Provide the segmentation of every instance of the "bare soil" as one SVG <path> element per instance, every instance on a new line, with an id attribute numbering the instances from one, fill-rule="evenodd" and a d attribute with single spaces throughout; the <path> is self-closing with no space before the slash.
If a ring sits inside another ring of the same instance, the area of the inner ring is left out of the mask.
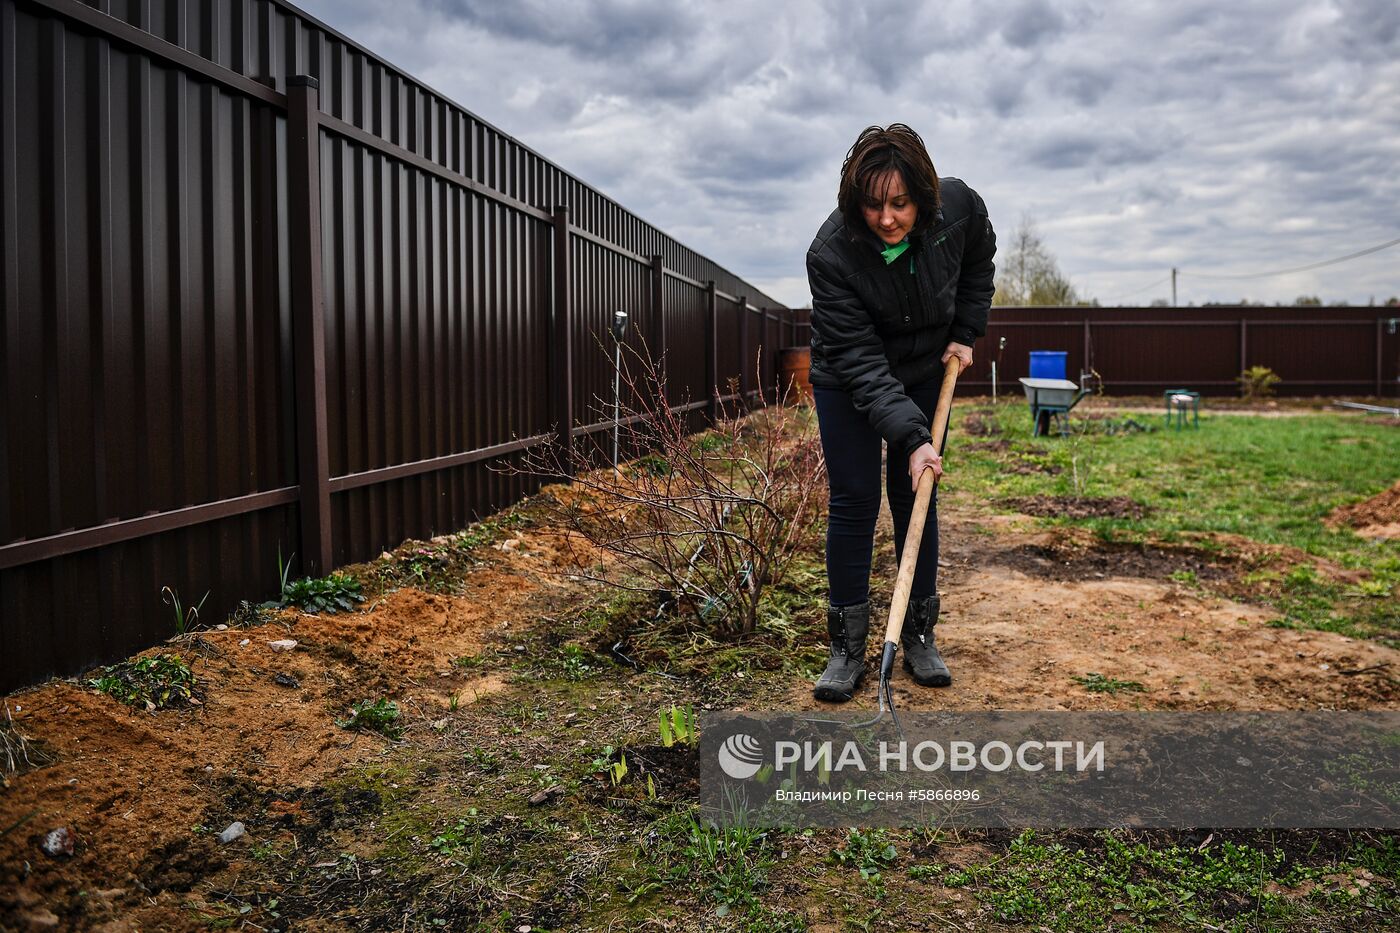
<path id="1" fill-rule="evenodd" d="M 1014 497 L 1004 500 L 1005 504 L 1025 514 L 1043 517 L 1060 517 L 1078 519 L 1101 517 L 1114 518 L 1140 518 L 1147 514 L 1148 508 L 1126 496 L 1104 497 L 1085 497 L 1035 495 L 1022 497 Z"/>
<path id="2" fill-rule="evenodd" d="M 14 779 L 0 802 L 0 929 L 43 928 L 48 914 L 95 924 L 105 918 L 119 921 L 111 930 L 202 928 L 180 917 L 163 893 L 177 894 L 247 856 L 247 845 L 222 846 L 198 825 L 217 833 L 255 803 L 261 822 L 275 826 L 298 817 L 300 805 L 282 798 L 306 795 L 351 765 L 371 758 L 384 748 L 384 738 L 337 727 L 357 700 L 391 695 L 408 714 L 439 715 L 457 696 L 460 707 L 506 688 L 502 675 L 472 676 L 452 663 L 539 625 L 549 590 L 563 585 L 558 576 L 533 572 L 547 558 L 513 548 L 467 576 L 464 596 L 451 596 L 404 588 L 375 599 L 361 612 L 319 616 L 284 610 L 281 624 L 200 632 L 200 651 L 188 640 L 163 647 L 189 660 L 206 691 L 202 708 L 153 712 L 129 708 L 82 685 L 83 679 L 55 681 L 6 697 L 18 730 L 42 740 L 57 762 Z M 73 856 L 54 858 L 39 848 L 43 835 L 63 825 L 77 837 Z M 274 650 L 268 643 L 289 637 L 298 642 L 291 652 Z"/>
<path id="3" fill-rule="evenodd" d="M 601 557 L 559 532 L 533 526 L 478 549 L 481 562 L 461 580 L 460 596 L 401 589 L 373 598 L 361 612 L 319 616 L 284 611 L 276 624 L 205 632 L 164 647 L 190 659 L 206 691 L 202 707 L 154 713 L 128 708 L 74 680 L 51 682 L 5 698 L 18 730 L 43 742 L 54 763 L 11 777 L 0 795 L 0 929 L 193 930 L 227 913 L 232 891 L 256 888 L 357 918 L 334 922 L 305 907 L 297 929 L 377 928 L 428 895 L 414 878 L 372 880 L 366 867 L 310 891 L 311 868 L 328 875 L 324 851 L 370 855 L 390 830 L 371 821 L 398 783 L 367 788 L 348 776 L 389 753 L 387 739 L 338 727 L 354 701 L 381 696 L 395 697 L 410 725 L 409 745 L 421 759 L 413 791 L 419 812 L 445 807 L 491 770 L 479 755 L 508 746 L 547 765 L 554 744 L 595 748 L 609 729 L 654 724 L 655 706 L 639 701 L 631 670 L 605 656 L 590 659 L 611 671 L 580 694 L 551 699 L 562 724 L 549 740 L 493 734 L 472 707 L 510 696 L 523 705 L 544 701 L 535 683 L 500 668 L 477 672 L 456 659 L 531 652 L 562 637 L 561 619 L 596 597 L 595 590 L 567 573 Z M 1218 710 L 1394 708 L 1400 697 L 1400 652 L 1327 632 L 1269 627 L 1270 611 L 1174 581 L 1171 575 L 1223 586 L 1275 556 L 1263 545 L 1212 538 L 1181 544 L 1106 545 L 1075 529 L 1037 529 L 1026 518 L 984 515 L 944 503 L 941 517 L 943 614 L 935 632 L 955 677 L 950 689 L 921 689 L 897 671 L 895 701 L 906 709 L 1169 709 Z M 632 766 L 675 793 L 694 792 L 695 760 L 657 745 L 622 748 Z M 785 676 L 747 679 L 731 706 L 802 709 L 818 707 L 805 678 Z M 888 509 L 879 526 L 873 596 L 883 612 L 894 573 Z M 1092 672 L 1143 684 L 1142 693 L 1089 693 L 1070 678 Z M 258 858 L 266 845 L 282 846 L 303 873 L 269 878 Z M 41 846 L 45 834 L 61 826 L 76 838 L 73 855 L 48 855 Z M 534 903 L 538 916 L 567 917 L 571 908 L 557 891 Z M 505 819 L 495 830 L 498 840 L 528 844 L 520 824 Z M 215 835 L 236 818 L 248 826 L 248 836 L 224 845 Z M 439 915 L 471 922 L 465 902 L 452 901 Z M 814 648 L 825 639 L 820 618 L 806 620 Z M 875 686 L 868 683 L 853 704 L 873 709 Z M 534 793 L 543 807 L 554 801 L 545 779 Z M 299 642 L 290 653 L 268 645 L 285 637 Z"/>
<path id="4" fill-rule="evenodd" d="M 1374 538 L 1400 538 L 1400 481 L 1394 486 L 1364 501 L 1337 508 L 1323 521 L 1335 527 L 1344 525 L 1353 528 L 1359 536 Z"/>
<path id="5" fill-rule="evenodd" d="M 1193 546 L 1102 544 L 1077 529 L 1032 530 L 1014 516 L 970 516 L 941 506 L 940 590 L 942 613 L 934 634 L 955 679 L 950 689 L 922 689 L 896 667 L 894 700 L 904 709 L 1118 710 L 1307 710 L 1392 708 L 1400 698 L 1400 651 L 1328 632 L 1271 627 L 1274 613 L 1264 607 L 1217 596 L 1171 579 L 1173 572 L 1191 570 L 1198 580 L 1235 586 L 1241 573 L 1275 558 L 1264 545 L 1245 550 L 1226 540 L 1223 554 Z M 877 556 L 871 590 L 882 624 L 896 567 L 888 547 Z M 1070 679 L 1093 672 L 1143 684 L 1144 692 L 1091 693 Z M 781 707 L 818 708 L 808 684 L 795 684 L 782 696 Z M 879 705 L 872 685 L 853 702 L 873 710 Z M 1317 564 L 1325 578 L 1336 569 Z"/>
<path id="6" fill-rule="evenodd" d="M 977 437 L 983 437 L 994 436 L 1002 434 L 1002 429 L 995 419 L 987 417 L 980 413 L 973 412 L 962 421 L 962 430 L 965 434 Z"/>

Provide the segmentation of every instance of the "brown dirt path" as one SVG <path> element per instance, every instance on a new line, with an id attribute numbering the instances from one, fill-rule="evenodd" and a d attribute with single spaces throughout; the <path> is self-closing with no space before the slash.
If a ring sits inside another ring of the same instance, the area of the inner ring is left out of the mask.
<path id="1" fill-rule="evenodd" d="M 1400 651 L 1328 632 L 1269 627 L 1276 614 L 1265 608 L 1206 594 L 1167 578 L 1173 570 L 1200 570 L 1204 579 L 1213 569 L 1191 550 L 1088 556 L 1066 570 L 1047 557 L 1061 532 L 1032 530 L 1029 522 L 1003 516 L 978 517 L 944 505 L 941 520 L 940 590 L 943 612 L 935 633 L 955 680 L 948 689 L 920 688 L 896 665 L 894 696 L 899 709 L 1124 710 L 1300 710 L 1393 708 L 1400 699 Z M 869 655 L 877 658 L 895 572 L 891 524 L 886 506 L 877 533 L 877 554 L 872 579 L 875 615 Z M 1092 693 L 1070 679 L 1093 673 L 1142 684 L 1142 692 Z M 811 709 L 827 707 L 812 698 L 807 685 L 796 685 L 776 701 L 785 708 Z M 858 708 L 877 708 L 876 683 L 872 676 L 854 702 Z M 1125 564 L 1118 573 L 1091 569 Z"/>

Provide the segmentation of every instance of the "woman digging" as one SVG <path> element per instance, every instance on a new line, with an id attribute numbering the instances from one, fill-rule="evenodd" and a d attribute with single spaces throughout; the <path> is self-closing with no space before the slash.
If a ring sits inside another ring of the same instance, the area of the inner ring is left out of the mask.
<path id="1" fill-rule="evenodd" d="M 869 584 L 875 526 L 880 504 L 881 441 L 888 445 L 885 487 L 893 519 L 898 564 L 920 474 L 927 468 L 942 475 L 942 451 L 933 448 L 930 424 L 946 362 L 956 356 L 962 372 L 973 362 L 973 342 L 984 334 L 993 292 L 995 237 L 982 198 L 960 179 L 938 177 L 921 138 L 911 127 L 898 123 L 864 129 L 847 154 L 841 170 L 837 207 L 819 230 L 806 256 L 812 303 L 811 380 L 830 489 L 826 558 L 829 586 L 827 621 L 831 657 L 813 692 L 819 700 L 849 701 L 864 677 L 870 617 Z M 936 587 L 938 538 L 935 490 L 919 549 L 908 609 L 900 636 L 904 667 L 920 686 L 948 686 L 952 677 L 936 646 L 933 631 L 940 610 Z"/>

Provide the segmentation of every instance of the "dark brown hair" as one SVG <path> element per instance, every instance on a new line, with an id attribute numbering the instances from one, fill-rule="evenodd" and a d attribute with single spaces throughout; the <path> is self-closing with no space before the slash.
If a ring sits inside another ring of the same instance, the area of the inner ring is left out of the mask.
<path id="1" fill-rule="evenodd" d="M 933 224 L 941 203 L 938 177 L 921 137 L 909 125 L 894 123 L 885 128 L 875 125 L 865 128 L 848 151 L 842 166 L 838 200 L 838 206 L 850 231 L 859 232 L 867 229 L 861 204 L 867 196 L 883 201 L 883 192 L 874 191 L 875 180 L 889 170 L 898 171 L 919 210 L 912 233 L 921 233 Z"/>

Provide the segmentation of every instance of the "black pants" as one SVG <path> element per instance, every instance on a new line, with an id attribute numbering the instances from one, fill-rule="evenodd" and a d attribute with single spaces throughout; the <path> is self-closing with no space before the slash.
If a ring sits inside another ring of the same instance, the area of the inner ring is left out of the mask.
<path id="1" fill-rule="evenodd" d="M 882 437 L 855 408 L 849 394 L 841 389 L 814 385 L 813 390 L 830 491 L 826 555 L 830 606 L 856 605 L 868 599 L 874 532 L 879 510 Z M 895 531 L 896 563 L 898 567 L 915 498 L 908 472 L 907 458 L 897 453 L 887 457 L 886 486 Z M 935 486 L 924 528 L 910 598 L 927 597 L 935 593 L 938 555 L 937 490 Z M 931 423 L 941 380 L 932 380 L 906 390 Z"/>

